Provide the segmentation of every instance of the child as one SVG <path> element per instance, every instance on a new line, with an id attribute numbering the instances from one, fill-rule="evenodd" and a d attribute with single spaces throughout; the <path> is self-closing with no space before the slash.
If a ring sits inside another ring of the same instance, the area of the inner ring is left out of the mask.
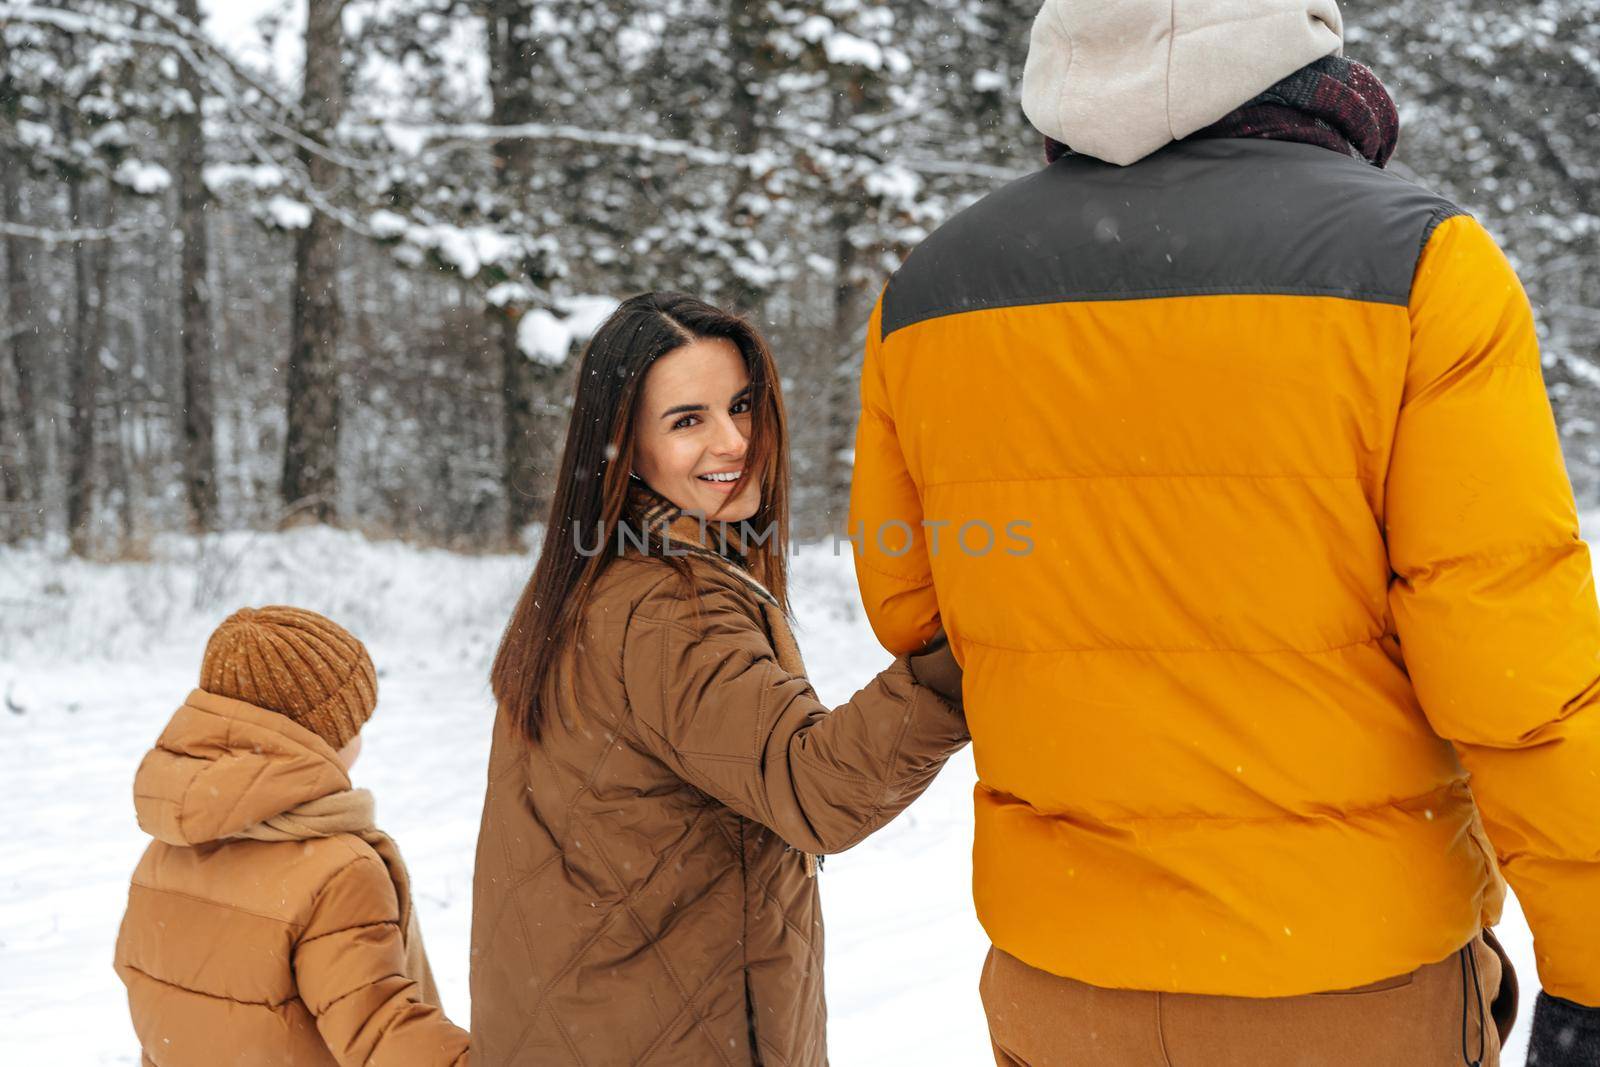
<path id="1" fill-rule="evenodd" d="M 372 794 L 351 788 L 348 772 L 360 749 L 359 731 L 376 706 L 376 675 L 364 645 L 323 616 L 287 606 L 237 611 L 210 637 L 199 682 L 142 762 L 135 780 L 135 807 L 140 827 L 154 838 L 135 871 L 115 954 L 115 969 L 125 984 L 146 1067 L 241 1065 L 465 1065 L 469 1037 L 442 1015 L 418 932 L 405 868 L 393 841 L 374 828 Z"/>

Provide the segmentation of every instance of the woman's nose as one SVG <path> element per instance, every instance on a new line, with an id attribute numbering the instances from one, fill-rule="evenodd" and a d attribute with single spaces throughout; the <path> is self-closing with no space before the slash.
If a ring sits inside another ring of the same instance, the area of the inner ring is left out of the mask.
<path id="1" fill-rule="evenodd" d="M 717 454 L 733 458 L 741 458 L 747 450 L 748 444 L 747 435 L 742 427 L 732 419 L 725 418 L 720 422 L 718 439 L 714 447 Z"/>

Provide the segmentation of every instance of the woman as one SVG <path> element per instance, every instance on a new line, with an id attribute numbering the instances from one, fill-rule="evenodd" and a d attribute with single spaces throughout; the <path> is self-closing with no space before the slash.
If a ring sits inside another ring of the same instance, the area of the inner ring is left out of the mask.
<path id="1" fill-rule="evenodd" d="M 475 874 L 472 973 L 474 1058 L 488 1064 L 818 1065 L 827 1063 L 817 856 L 851 847 L 911 803 L 968 735 L 958 706 L 960 674 L 944 643 L 892 665 L 842 707 L 829 711 L 814 696 L 786 621 L 787 439 L 778 379 L 768 348 L 750 325 L 687 295 L 666 293 L 632 297 L 599 329 L 583 358 L 569 433 L 540 560 L 507 628 L 491 676 L 499 707 Z"/>

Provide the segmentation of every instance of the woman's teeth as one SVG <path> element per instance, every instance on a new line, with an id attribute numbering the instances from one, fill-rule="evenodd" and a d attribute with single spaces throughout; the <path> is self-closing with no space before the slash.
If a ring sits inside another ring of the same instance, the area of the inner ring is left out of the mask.
<path id="1" fill-rule="evenodd" d="M 731 482 L 737 480 L 741 472 L 731 472 L 724 474 L 706 474 L 698 476 L 700 480 L 704 480 L 714 482 Z"/>

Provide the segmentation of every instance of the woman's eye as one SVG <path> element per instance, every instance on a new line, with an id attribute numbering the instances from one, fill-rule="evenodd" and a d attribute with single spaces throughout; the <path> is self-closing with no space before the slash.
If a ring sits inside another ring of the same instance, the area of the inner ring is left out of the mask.
<path id="1" fill-rule="evenodd" d="M 693 424 L 697 417 L 693 415 L 685 415 L 676 421 L 672 426 L 673 430 L 683 429 Z"/>
<path id="2" fill-rule="evenodd" d="M 745 399 L 738 402 L 730 409 L 730 413 L 735 415 L 748 413 L 751 409 L 751 403 L 749 399 Z"/>

